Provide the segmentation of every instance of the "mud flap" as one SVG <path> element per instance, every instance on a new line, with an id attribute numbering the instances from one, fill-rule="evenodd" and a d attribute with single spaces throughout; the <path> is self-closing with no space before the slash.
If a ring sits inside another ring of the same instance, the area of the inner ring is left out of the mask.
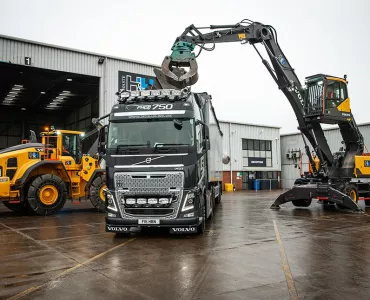
<path id="1" fill-rule="evenodd" d="M 313 184 L 303 185 L 295 186 L 291 189 L 284 193 L 280 195 L 270 207 L 272 209 L 280 209 L 280 205 L 291 201 L 298 200 L 306 200 L 319 197 L 335 203 L 346 209 L 348 209 L 354 212 L 364 212 L 350 197 L 339 191 L 327 185 Z"/>

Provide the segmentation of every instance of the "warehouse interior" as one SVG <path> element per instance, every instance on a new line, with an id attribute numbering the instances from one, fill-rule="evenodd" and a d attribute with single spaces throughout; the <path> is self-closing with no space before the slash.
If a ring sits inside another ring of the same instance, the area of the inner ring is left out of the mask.
<path id="1" fill-rule="evenodd" d="M 29 130 L 33 130 L 38 135 L 47 126 L 53 125 L 56 129 L 62 129 L 79 130 L 87 132 L 93 129 L 91 119 L 99 116 L 99 77 L 90 76 L 38 68 L 7 63 L 0 63 L 0 149 L 12 146 L 18 144 L 24 139 L 29 138 Z"/>

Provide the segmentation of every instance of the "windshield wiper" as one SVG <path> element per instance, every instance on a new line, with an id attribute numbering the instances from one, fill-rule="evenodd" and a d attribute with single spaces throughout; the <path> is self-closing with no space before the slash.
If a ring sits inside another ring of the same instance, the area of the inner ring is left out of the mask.
<path id="1" fill-rule="evenodd" d="M 165 150 L 170 150 L 166 147 L 170 146 L 180 146 L 184 145 L 188 146 L 188 144 L 176 143 L 156 143 L 154 147 L 154 152 L 158 152 L 158 148 L 160 148 L 165 147 L 164 151 Z"/>
<path id="2" fill-rule="evenodd" d="M 122 145 L 117 145 L 116 149 L 116 153 L 118 153 L 121 148 L 137 147 L 143 146 L 147 146 L 147 144 L 134 144 L 124 145 L 120 144 Z"/>

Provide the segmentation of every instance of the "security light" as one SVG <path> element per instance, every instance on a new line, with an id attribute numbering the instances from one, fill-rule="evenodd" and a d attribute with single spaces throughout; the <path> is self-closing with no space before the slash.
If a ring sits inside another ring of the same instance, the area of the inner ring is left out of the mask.
<path id="1" fill-rule="evenodd" d="M 103 57 L 99 57 L 98 62 L 98 64 L 103 64 L 105 60 L 105 58 Z"/>

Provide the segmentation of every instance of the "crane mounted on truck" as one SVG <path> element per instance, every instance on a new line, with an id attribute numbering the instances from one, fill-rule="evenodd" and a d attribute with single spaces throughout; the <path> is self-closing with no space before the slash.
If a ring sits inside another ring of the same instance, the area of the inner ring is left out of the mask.
<path id="1" fill-rule="evenodd" d="M 195 84 L 198 79 L 198 66 L 196 60 L 202 50 L 212 51 L 217 43 L 238 42 L 252 45 L 275 82 L 291 104 L 299 124 L 298 128 L 305 144 L 305 152 L 308 157 L 313 176 L 306 178 L 301 178 L 293 188 L 282 194 L 276 199 L 271 208 L 280 208 L 281 204 L 291 201 L 296 207 L 308 207 L 314 197 L 327 203 L 334 203 L 340 208 L 344 208 L 356 211 L 363 211 L 358 205 L 358 200 L 365 200 L 366 205 L 370 205 L 370 186 L 368 180 L 370 176 L 370 157 L 364 153 L 364 140 L 350 109 L 350 99 L 348 95 L 346 75 L 342 78 L 321 74 L 306 77 L 305 88 L 300 82 L 291 65 L 281 49 L 277 39 L 277 31 L 271 26 L 245 19 L 238 23 L 230 25 L 211 25 L 207 27 L 198 28 L 193 25 L 188 26 L 182 34 L 176 38 L 171 55 L 164 58 L 161 69 L 156 71 L 157 77 L 164 87 L 183 88 Z M 336 152 L 332 153 L 324 134 L 321 124 L 335 124 L 339 126 L 344 146 Z M 262 44 L 267 52 L 269 61 L 263 57 L 255 44 Z M 312 146 L 320 162 L 318 167 L 310 151 L 308 143 Z M 193 52 L 197 45 L 200 49 L 197 55 Z M 202 33 L 202 29 L 210 29 L 210 32 Z M 213 44 L 212 48 L 206 48 L 205 44 Z M 184 66 L 190 70 L 185 71 Z"/>

